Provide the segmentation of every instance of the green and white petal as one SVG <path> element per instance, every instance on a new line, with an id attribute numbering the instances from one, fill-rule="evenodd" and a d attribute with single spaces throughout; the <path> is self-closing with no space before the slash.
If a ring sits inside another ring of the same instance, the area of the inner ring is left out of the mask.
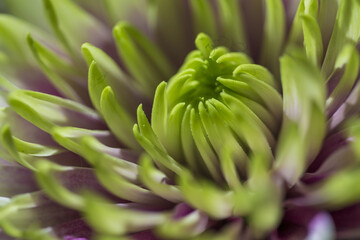
<path id="1" fill-rule="evenodd" d="M 104 37 L 109 34 L 109 29 L 102 25 L 98 20 L 82 9 L 70 0 L 43 0 L 44 7 L 47 18 L 53 31 L 67 52 L 80 67 L 83 63 L 80 54 L 81 45 L 85 42 L 90 42 L 96 45 L 100 45 L 107 41 Z"/>
<path id="2" fill-rule="evenodd" d="M 140 91 L 148 96 L 152 97 L 157 84 L 169 78 L 173 72 L 172 67 L 159 48 L 144 35 L 128 23 L 122 22 L 114 27 L 113 33 L 118 49 L 118 51 L 127 69 L 134 77 L 137 82 Z"/>
<path id="3" fill-rule="evenodd" d="M 128 233 L 137 232 L 144 230 L 150 229 L 157 225 L 163 223 L 167 220 L 168 212 L 151 212 L 138 210 L 128 209 L 124 206 L 121 205 L 117 206 L 106 201 L 102 198 L 93 194 L 87 194 L 84 196 L 86 205 L 85 208 L 85 218 L 94 230 L 100 233 L 105 234 L 116 236 L 121 236 Z"/>
<path id="4" fill-rule="evenodd" d="M 100 118 L 95 111 L 79 103 L 73 101 L 47 94 L 39 93 L 39 92 L 23 90 L 18 90 L 10 93 L 8 100 L 10 105 L 19 115 L 39 128 L 46 132 L 51 132 L 52 128 L 56 126 L 65 126 L 82 127 L 92 129 L 99 129 L 103 128 Z M 82 119 L 84 121 L 78 121 Z"/>
<path id="5" fill-rule="evenodd" d="M 321 146 L 325 132 L 325 91 L 324 80 L 316 66 L 310 60 L 306 59 L 302 53 L 294 50 L 291 55 L 289 54 L 281 58 L 281 73 L 283 90 L 284 114 L 283 124 L 277 149 L 277 157 L 275 167 L 289 184 L 292 185 L 296 183 L 303 173 L 308 165 L 308 161 L 316 156 Z"/>
<path id="6" fill-rule="evenodd" d="M 323 74 L 327 77 L 331 74 L 334 67 L 335 67 L 336 59 L 346 44 L 349 43 L 355 44 L 359 41 L 360 35 L 360 30 L 359 23 L 358 19 L 360 15 L 360 5 L 359 1 L 355 0 L 350 0 L 348 1 L 340 1 L 335 23 L 331 38 L 329 44 L 325 57 L 322 69 Z"/>

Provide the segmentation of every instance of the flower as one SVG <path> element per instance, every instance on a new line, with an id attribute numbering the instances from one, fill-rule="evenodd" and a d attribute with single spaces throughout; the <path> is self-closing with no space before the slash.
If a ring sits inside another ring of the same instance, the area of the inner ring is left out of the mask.
<path id="1" fill-rule="evenodd" d="M 360 204 L 359 175 L 360 142 L 359 99 L 359 29 L 360 2 L 356 0 L 329 1 L 303 0 L 299 1 L 261 0 L 244 1 L 228 0 L 209 1 L 205 0 L 100 1 L 42 0 L 37 1 L 8 0 L 3 8 L 9 13 L 0 15 L 0 102 L 2 107 L 0 113 L 0 239 L 305 239 L 355 239 L 360 237 L 358 224 Z"/>

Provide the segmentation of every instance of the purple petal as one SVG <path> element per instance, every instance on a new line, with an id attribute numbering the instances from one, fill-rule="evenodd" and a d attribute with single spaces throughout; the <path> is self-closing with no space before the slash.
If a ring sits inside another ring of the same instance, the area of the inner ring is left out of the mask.
<path id="1" fill-rule="evenodd" d="M 0 166 L 0 197 L 11 197 L 20 194 L 30 192 L 37 191 L 39 188 L 33 177 L 33 173 L 29 170 L 25 168 L 18 166 Z"/>
<path id="2" fill-rule="evenodd" d="M 55 88 L 44 74 L 39 70 L 31 67 L 24 69 L 17 69 L 16 74 L 16 76 L 18 80 L 15 80 L 16 86 L 20 87 L 19 88 L 31 90 L 45 93 L 57 96 L 61 96 L 60 92 Z M 14 80 L 10 78 L 9 78 L 9 80 Z"/>
<path id="3" fill-rule="evenodd" d="M 356 163 L 356 158 L 357 158 L 355 153 L 353 150 L 352 146 L 348 145 L 342 147 L 337 150 L 327 158 L 326 159 L 322 165 L 315 171 L 317 172 L 309 173 L 305 173 L 302 179 L 302 181 L 308 184 L 312 184 L 333 174 L 341 170 L 342 169 L 350 167 L 355 165 Z"/>
<path id="4" fill-rule="evenodd" d="M 136 240 L 159 240 L 161 239 L 157 238 L 155 234 L 150 230 L 145 230 L 147 231 L 144 231 L 136 233 L 130 235 L 131 239 Z"/>
<path id="5" fill-rule="evenodd" d="M 1 158 L 0 159 L 0 167 L 3 166 L 18 166 L 14 164 Z"/>
<path id="6" fill-rule="evenodd" d="M 63 240 L 87 240 L 90 238 L 81 238 L 83 237 L 78 238 L 78 237 L 67 236 L 63 238 L 65 239 Z"/>
<path id="7" fill-rule="evenodd" d="M 306 228 L 303 226 L 298 225 L 291 223 L 283 223 L 276 231 L 272 233 L 270 239 L 273 240 L 304 240 L 304 238 L 306 235 Z"/>
<path id="8" fill-rule="evenodd" d="M 195 210 L 189 206 L 189 205 L 185 203 L 182 203 L 177 205 L 174 211 L 173 218 L 174 219 L 180 219 L 193 212 Z"/>
<path id="9" fill-rule="evenodd" d="M 262 40 L 264 25 L 265 18 L 263 13 L 264 9 L 263 0 L 253 0 L 251 1 L 242 1 L 242 6 L 244 17 L 244 25 L 247 38 L 248 37 L 247 41 L 249 45 L 248 47 L 250 50 L 250 54 L 252 58 L 255 62 L 258 62 L 260 55 Z"/>
<path id="10" fill-rule="evenodd" d="M 327 49 L 333 30 L 337 13 L 338 8 L 338 4 L 337 1 L 318 1 L 320 2 L 318 19 L 321 31 L 324 49 Z"/>
<path id="11" fill-rule="evenodd" d="M 310 208 L 295 208 L 291 209 L 288 209 L 284 214 L 283 220 L 280 225 L 278 229 L 274 231 L 271 235 L 271 240 L 304 240 L 307 234 L 307 225 L 313 218 L 317 214 L 317 210 Z"/>
<path id="12" fill-rule="evenodd" d="M 91 239 L 92 231 L 88 225 L 81 219 L 76 219 L 56 226 L 52 229 L 56 235 L 57 236 L 64 239 L 65 240 L 86 240 Z"/>
<path id="13" fill-rule="evenodd" d="M 346 135 L 344 131 L 340 131 L 338 132 L 333 134 L 329 136 L 325 139 L 323 143 L 322 148 L 318 155 L 315 159 L 310 165 L 307 170 L 307 173 L 313 173 L 317 171 L 326 160 L 329 156 L 339 149 L 347 145 L 349 141 L 350 140 L 345 137 Z"/>
<path id="14" fill-rule="evenodd" d="M 0 239 L 3 240 L 15 240 L 17 239 L 8 236 L 3 232 L 1 228 L 0 229 Z"/>
<path id="15" fill-rule="evenodd" d="M 96 177 L 93 169 L 89 168 L 78 168 L 76 167 L 71 170 L 62 172 L 55 173 L 58 179 L 61 183 L 63 185 L 71 191 L 75 193 L 79 193 L 87 190 L 95 192 L 114 200 L 120 201 L 120 199 L 115 197 L 107 191 L 104 188 L 99 182 Z"/>
<path id="16" fill-rule="evenodd" d="M 330 77 L 327 82 L 327 89 L 328 87 L 327 96 L 329 96 L 331 94 L 336 87 L 337 85 L 340 81 L 344 73 L 345 69 L 344 67 L 340 68 L 335 70 L 335 71 Z"/>
<path id="17" fill-rule="evenodd" d="M 58 146 L 58 144 L 53 140 L 51 136 L 34 125 L 24 119 L 17 114 L 12 110 L 10 109 L 6 109 L 6 113 L 8 118 L 7 121 L 10 124 L 11 130 L 12 135 L 24 141 L 40 144 L 48 146 Z"/>
<path id="18" fill-rule="evenodd" d="M 91 166 L 88 163 L 88 162 L 78 155 L 72 152 L 68 151 L 64 151 L 64 152 L 46 158 L 52 162 L 59 164 L 59 165 L 77 167 L 82 167 L 87 168 Z"/>
<path id="19" fill-rule="evenodd" d="M 50 227 L 57 225 L 76 219 L 80 217 L 78 212 L 71 210 L 60 205 L 52 201 L 41 192 L 35 192 L 31 193 L 25 193 L 30 194 L 35 206 L 27 207 L 21 207 L 15 212 L 8 216 L 6 220 L 10 222 L 20 230 L 24 231 L 35 224 L 41 228 Z"/>
<path id="20" fill-rule="evenodd" d="M 284 6 L 286 17 L 286 27 L 288 34 L 289 32 L 294 18 L 300 2 L 300 0 L 282 0 Z"/>
<path id="21" fill-rule="evenodd" d="M 193 43 L 194 35 L 192 31 L 191 12 L 189 5 L 189 1 L 179 0 L 174 0 L 169 4 L 165 1 L 160 1 L 160 6 L 158 10 L 157 19 L 154 30 L 156 39 L 158 43 L 175 66 L 179 67 L 182 63 L 186 55 L 189 51 L 193 49 Z"/>
<path id="22" fill-rule="evenodd" d="M 334 223 L 336 227 L 337 237 L 339 239 L 360 239 L 360 203 L 344 208 L 340 210 L 334 211 L 330 213 L 333 219 Z"/>
<path id="23" fill-rule="evenodd" d="M 140 154 L 134 151 L 128 150 L 129 149 L 116 148 L 108 147 L 104 145 L 102 151 L 105 153 L 120 159 L 123 159 L 130 162 L 137 163 Z"/>
<path id="24" fill-rule="evenodd" d="M 329 130 L 333 130 L 335 129 L 342 123 L 346 120 L 352 117 L 357 115 L 360 111 L 360 82 L 358 82 L 352 90 L 351 92 L 343 104 L 339 107 L 328 121 L 329 123 Z"/>
<path id="25" fill-rule="evenodd" d="M 284 222 L 289 222 L 294 223 L 298 225 L 307 225 L 310 220 L 318 213 L 316 209 L 311 208 L 307 208 L 303 207 L 305 208 L 299 208 L 289 209 L 286 211 L 284 216 L 283 219 Z"/>

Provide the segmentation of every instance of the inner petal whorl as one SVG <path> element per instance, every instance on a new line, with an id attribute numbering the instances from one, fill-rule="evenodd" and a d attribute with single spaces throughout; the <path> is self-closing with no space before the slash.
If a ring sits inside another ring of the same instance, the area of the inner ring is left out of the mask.
<path id="1" fill-rule="evenodd" d="M 213 48 L 211 39 L 206 34 L 199 34 L 195 42 L 198 49 L 189 54 L 179 72 L 166 83 L 160 84 L 156 92 L 152 114 L 151 127 L 163 146 L 168 155 L 181 165 L 196 173 L 212 178 L 216 182 L 230 181 L 226 169 L 231 168 L 238 174 L 238 178 L 246 178 L 249 156 L 253 154 L 262 155 L 267 161 L 269 167 L 273 157 L 274 137 L 277 133 L 282 115 L 282 99 L 276 88 L 276 83 L 271 73 L 264 67 L 254 64 L 246 54 L 229 52 L 226 48 L 222 47 Z M 230 162 L 224 158 L 231 158 Z"/>
<path id="2" fill-rule="evenodd" d="M 199 34 L 196 40 L 196 44 L 199 49 L 190 53 L 185 60 L 183 65 L 175 76 L 171 78 L 168 85 L 167 94 L 170 106 L 179 102 L 184 102 L 193 106 L 197 106 L 200 101 L 205 101 L 209 99 L 220 99 L 220 94 L 224 89 L 225 85 L 221 83 L 221 80 L 226 79 L 230 79 L 233 77 L 233 73 L 237 66 L 244 64 L 250 64 L 251 60 L 248 56 L 242 53 L 230 53 L 225 47 L 219 47 L 213 50 L 211 39 L 204 34 Z"/>

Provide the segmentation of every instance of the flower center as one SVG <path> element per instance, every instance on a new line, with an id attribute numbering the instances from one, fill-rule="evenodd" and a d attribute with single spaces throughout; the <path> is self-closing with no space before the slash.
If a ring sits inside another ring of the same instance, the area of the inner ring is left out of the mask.
<path id="1" fill-rule="evenodd" d="M 211 39 L 206 34 L 199 34 L 195 42 L 198 49 L 190 53 L 177 74 L 171 78 L 167 84 L 163 83 L 158 86 L 155 97 L 152 113 L 151 126 L 160 143 L 156 142 L 153 136 L 148 138 L 153 144 L 153 148 L 143 146 L 159 165 L 163 165 L 174 172 L 184 167 L 194 173 L 209 177 L 219 183 L 231 181 L 227 173 L 234 173 L 239 174 L 238 178 L 246 178 L 249 158 L 253 154 L 259 155 L 266 160 L 269 167 L 273 157 L 272 149 L 282 116 L 282 99 L 276 88 L 276 83 L 271 73 L 263 67 L 252 63 L 251 59 L 243 53 L 230 52 L 224 47 L 213 48 Z M 139 121 L 140 130 L 145 133 L 145 126 Z M 159 160 L 160 154 L 169 155 L 166 159 Z M 154 147 L 158 148 L 162 153 L 154 153 Z M 175 162 L 179 165 L 179 168 L 173 166 Z"/>
<path id="2" fill-rule="evenodd" d="M 226 88 L 227 80 L 235 80 L 233 77 L 234 70 L 241 64 L 251 64 L 249 57 L 242 53 L 229 53 L 227 49 L 222 46 L 212 50 L 212 41 L 204 34 L 200 34 L 196 40 L 196 44 L 199 50 L 194 51 L 188 55 L 183 65 L 178 72 L 169 82 L 167 94 L 171 103 L 175 104 L 180 102 L 184 102 L 193 106 L 196 107 L 200 101 L 205 102 L 210 99 L 220 99 L 220 93 Z"/>

